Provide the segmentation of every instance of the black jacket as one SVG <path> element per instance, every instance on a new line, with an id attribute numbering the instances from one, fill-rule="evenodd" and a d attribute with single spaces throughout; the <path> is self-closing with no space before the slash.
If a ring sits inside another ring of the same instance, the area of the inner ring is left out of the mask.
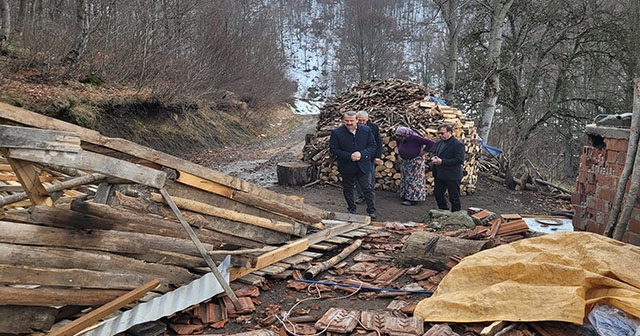
<path id="1" fill-rule="evenodd" d="M 433 165 L 431 166 L 434 178 L 444 180 L 461 180 L 463 176 L 463 172 L 462 165 L 464 161 L 465 153 L 465 145 L 453 136 L 446 141 L 442 140 L 437 141 L 433 150 L 433 155 L 442 159 L 442 165 Z"/>
<path id="2" fill-rule="evenodd" d="M 356 135 L 353 134 L 343 125 L 332 131 L 329 143 L 330 152 L 337 157 L 338 169 L 341 174 L 355 174 L 359 171 L 366 173 L 371 171 L 372 162 L 376 149 L 376 143 L 372 132 L 369 127 L 361 125 L 357 126 Z M 351 154 L 357 151 L 361 152 L 361 159 L 358 161 L 351 161 Z"/>

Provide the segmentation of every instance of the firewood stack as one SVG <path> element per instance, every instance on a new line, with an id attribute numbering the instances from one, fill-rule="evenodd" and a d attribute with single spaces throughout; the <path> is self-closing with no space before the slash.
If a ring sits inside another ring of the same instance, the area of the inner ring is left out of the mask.
<path id="1" fill-rule="evenodd" d="M 465 173 L 461 186 L 462 195 L 474 193 L 477 176 L 480 147 L 474 122 L 467 119 L 458 109 L 430 101 L 433 91 L 415 83 L 397 79 L 378 80 L 364 81 L 328 101 L 321 110 L 315 133 L 308 135 L 303 150 L 302 160 L 318 167 L 318 179 L 326 183 L 339 183 L 340 179 L 335 159 L 329 152 L 329 139 L 331 131 L 342 124 L 342 114 L 347 111 L 367 111 L 369 118 L 379 126 L 383 144 L 382 165 L 376 166 L 376 190 L 399 191 L 401 180 L 399 156 L 395 140 L 395 129 L 400 126 L 408 126 L 423 136 L 437 140 L 437 127 L 442 124 L 451 124 L 454 128 L 454 135 L 466 145 L 466 156 L 463 168 Z M 427 193 L 432 194 L 434 180 L 432 174 L 427 171 Z"/>

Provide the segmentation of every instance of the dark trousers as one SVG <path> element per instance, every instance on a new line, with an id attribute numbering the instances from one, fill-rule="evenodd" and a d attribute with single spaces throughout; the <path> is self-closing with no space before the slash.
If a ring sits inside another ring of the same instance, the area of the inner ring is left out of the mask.
<path id="1" fill-rule="evenodd" d="M 342 179 L 343 193 L 350 213 L 355 213 L 357 207 L 354 198 L 354 191 L 356 184 L 362 189 L 367 206 L 367 214 L 376 213 L 374 192 L 370 180 L 370 172 L 364 173 L 360 172 L 356 174 L 343 174 Z"/>
<path id="2" fill-rule="evenodd" d="M 451 210 L 452 212 L 461 210 L 460 189 L 461 180 L 449 180 L 435 179 L 434 191 L 434 195 L 437 203 L 438 208 L 442 210 L 449 210 L 449 206 L 446 198 L 445 197 L 445 192 L 448 192 L 449 197 L 449 201 L 451 204 Z"/>
<path id="3" fill-rule="evenodd" d="M 375 185 L 376 181 L 375 172 L 375 164 L 372 164 L 372 166 L 370 176 L 370 180 L 371 186 L 374 192 L 375 192 Z M 356 189 L 358 194 L 358 198 L 361 199 L 365 199 L 363 190 L 362 189 L 359 184 L 356 184 Z"/>

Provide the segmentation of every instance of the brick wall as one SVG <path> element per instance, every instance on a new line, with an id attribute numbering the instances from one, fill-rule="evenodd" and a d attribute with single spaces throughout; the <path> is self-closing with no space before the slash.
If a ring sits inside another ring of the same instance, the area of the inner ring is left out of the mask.
<path id="1" fill-rule="evenodd" d="M 587 125 L 588 140 L 582 151 L 579 171 L 576 183 L 576 189 L 572 197 L 575 213 L 573 220 L 573 226 L 576 231 L 587 231 L 602 234 L 608 222 L 617 189 L 619 178 L 623 170 L 626 159 L 629 133 L 629 129 Z M 623 241 L 640 246 L 640 202 L 636 202 Z M 627 182 L 627 191 L 630 186 Z"/>

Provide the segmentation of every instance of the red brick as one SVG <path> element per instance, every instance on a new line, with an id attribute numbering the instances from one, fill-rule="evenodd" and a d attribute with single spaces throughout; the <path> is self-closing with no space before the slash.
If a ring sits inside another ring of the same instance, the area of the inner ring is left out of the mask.
<path id="1" fill-rule="evenodd" d="M 574 192 L 571 196 L 571 203 L 575 205 L 579 205 L 583 203 L 584 202 L 586 198 L 584 194 L 578 192 Z"/>
<path id="2" fill-rule="evenodd" d="M 637 245 L 635 246 L 640 246 L 640 234 L 633 232 L 626 232 L 625 235 L 625 240 L 622 240 L 630 244 Z"/>
<path id="3" fill-rule="evenodd" d="M 587 220 L 586 223 L 586 228 L 585 226 L 586 231 L 596 233 L 602 234 L 603 230 L 604 232 L 604 227 L 602 227 L 594 220 Z"/>
<path id="4" fill-rule="evenodd" d="M 617 186 L 618 180 L 618 176 L 613 175 L 609 174 L 598 174 L 596 178 L 600 186 L 606 186 L 611 188 L 615 188 Z"/>
<path id="5" fill-rule="evenodd" d="M 629 231 L 640 234 L 640 221 L 639 221 L 635 219 L 630 219 L 628 225 L 628 231 Z"/>
<path id="6" fill-rule="evenodd" d="M 612 150 L 608 150 L 606 154 L 606 162 L 610 163 L 614 163 L 618 162 L 620 152 Z"/>
<path id="7" fill-rule="evenodd" d="M 607 150 L 612 150 L 616 151 L 625 152 L 625 156 L 628 146 L 628 140 L 626 139 L 618 139 L 608 138 L 604 140 Z"/>
<path id="8" fill-rule="evenodd" d="M 615 199 L 616 191 L 613 186 L 606 185 L 601 185 L 601 186 L 597 188 L 597 195 L 596 195 L 599 199 L 610 202 L 614 200 Z M 599 210 L 602 211 L 607 211 L 605 210 Z"/>

